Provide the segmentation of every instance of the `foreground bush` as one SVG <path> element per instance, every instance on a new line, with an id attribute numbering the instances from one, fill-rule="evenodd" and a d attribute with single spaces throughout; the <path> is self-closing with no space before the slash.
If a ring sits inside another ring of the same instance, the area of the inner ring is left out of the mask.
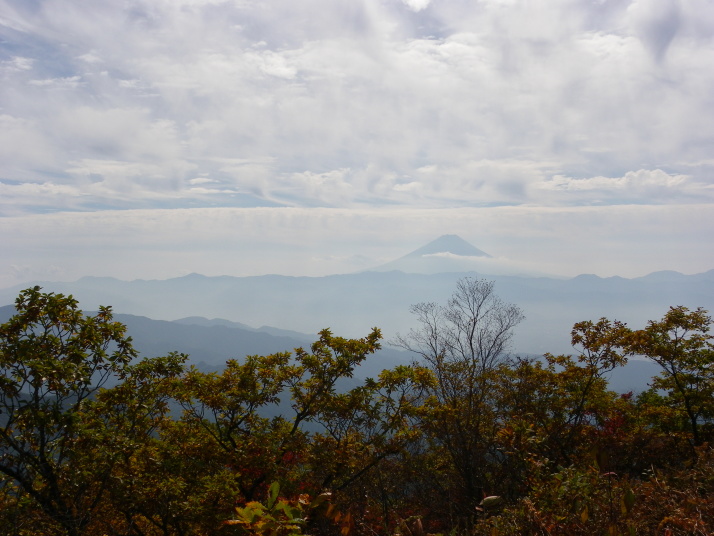
<path id="1" fill-rule="evenodd" d="M 123 325 L 114 321 L 109 307 L 85 317 L 74 298 L 28 289 L 16 301 L 17 314 L 0 328 L 0 536 L 152 536 L 293 535 L 350 536 L 451 534 L 455 536 L 636 534 L 695 535 L 713 534 L 714 454 L 709 446 L 714 428 L 714 351 L 707 312 L 677 307 L 639 332 L 607 319 L 577 323 L 571 332 L 575 355 L 546 356 L 542 359 L 512 359 L 505 351 L 511 330 L 521 318 L 520 310 L 496 299 L 492 285 L 466 280 L 445 308 L 425 303 L 415 309 L 423 326 L 413 335 L 423 362 L 383 371 L 376 379 L 351 380 L 355 367 L 381 346 L 378 328 L 362 339 L 344 339 L 324 329 L 311 348 L 228 361 L 223 371 L 209 374 L 186 366 L 186 355 L 139 358 Z M 636 353 L 650 357 L 663 369 L 646 393 L 619 395 L 609 390 L 606 376 Z"/>

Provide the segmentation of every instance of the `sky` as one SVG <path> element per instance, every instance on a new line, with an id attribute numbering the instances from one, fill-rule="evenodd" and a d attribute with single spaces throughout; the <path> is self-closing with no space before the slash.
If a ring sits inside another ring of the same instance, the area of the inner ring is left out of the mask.
<path id="1" fill-rule="evenodd" d="M 101 0 L 0 0 L 0 287 L 36 280 L 73 280 L 86 275 L 163 280 L 195 272 L 211 275 L 322 275 L 364 270 L 399 257 L 444 234 L 457 234 L 506 265 L 526 273 L 636 277 L 664 269 L 696 274 L 714 268 L 714 8 L 711 0 L 548 0 Z"/>

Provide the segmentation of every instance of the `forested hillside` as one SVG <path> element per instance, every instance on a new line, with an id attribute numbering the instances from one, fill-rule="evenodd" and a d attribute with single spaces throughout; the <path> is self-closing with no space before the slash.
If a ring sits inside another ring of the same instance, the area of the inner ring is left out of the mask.
<path id="1" fill-rule="evenodd" d="M 13 316 L 0 327 L 0 535 L 100 535 L 171 536 L 241 534 L 387 535 L 654 534 L 711 534 L 714 530 L 714 456 L 709 445 L 714 435 L 714 352 L 708 311 L 675 305 L 644 325 L 629 326 L 614 319 L 584 319 L 571 328 L 572 353 L 535 358 L 515 357 L 509 352 L 512 338 L 524 315 L 520 308 L 497 297 L 492 282 L 465 277 L 457 282 L 450 300 L 413 305 L 414 328 L 391 341 L 412 353 L 414 364 L 397 366 L 365 379 L 353 378 L 355 369 L 384 344 L 378 328 L 357 339 L 343 338 L 325 329 L 309 347 L 227 361 L 221 372 L 206 372 L 188 365 L 185 353 L 143 357 L 134 349 L 130 330 L 106 307 L 86 316 L 74 298 L 33 288 L 20 292 Z M 658 366 L 651 388 L 638 394 L 613 392 L 606 380 L 634 357 L 645 357 Z"/>

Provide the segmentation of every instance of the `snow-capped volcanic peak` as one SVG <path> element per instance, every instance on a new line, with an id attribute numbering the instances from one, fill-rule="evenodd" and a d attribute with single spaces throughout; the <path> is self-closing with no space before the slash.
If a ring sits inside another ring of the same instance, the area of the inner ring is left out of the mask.
<path id="1" fill-rule="evenodd" d="M 422 247 L 410 253 L 402 258 L 409 258 L 429 256 L 443 254 L 449 254 L 458 256 L 473 257 L 490 257 L 492 256 L 479 249 L 456 235 L 443 235 Z"/>

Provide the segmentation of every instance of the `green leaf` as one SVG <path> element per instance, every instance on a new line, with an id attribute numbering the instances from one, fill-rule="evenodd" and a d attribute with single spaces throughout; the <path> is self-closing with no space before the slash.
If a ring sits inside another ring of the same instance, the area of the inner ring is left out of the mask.
<path id="1" fill-rule="evenodd" d="M 331 492 L 323 492 L 314 499 L 309 506 L 311 510 L 312 509 L 316 508 L 325 502 L 330 500 L 332 495 Z"/>
<path id="2" fill-rule="evenodd" d="M 488 496 L 481 501 L 480 506 L 486 509 L 494 508 L 500 506 L 503 502 L 502 497 L 498 496 Z"/>
<path id="3" fill-rule="evenodd" d="M 280 486 L 277 481 L 272 483 L 269 489 L 268 494 L 268 499 L 267 506 L 268 510 L 272 510 L 275 503 L 279 494 Z"/>
<path id="4" fill-rule="evenodd" d="M 633 489 L 627 488 L 625 492 L 622 497 L 621 504 L 623 514 L 629 514 L 633 507 L 636 500 L 636 496 L 632 490 Z"/>

